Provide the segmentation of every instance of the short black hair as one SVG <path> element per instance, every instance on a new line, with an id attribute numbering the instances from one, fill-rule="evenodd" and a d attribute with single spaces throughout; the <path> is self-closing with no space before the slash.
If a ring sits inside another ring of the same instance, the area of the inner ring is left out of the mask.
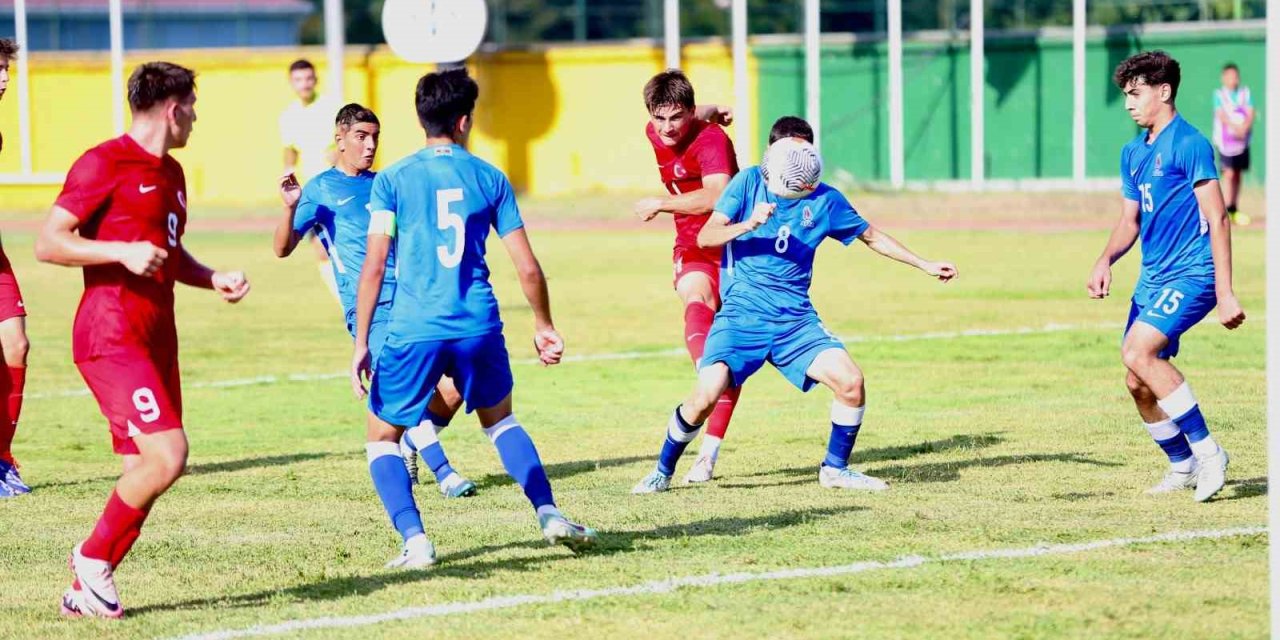
<path id="1" fill-rule="evenodd" d="M 289 65 L 289 73 L 300 70 L 310 70 L 314 71 L 315 69 L 314 65 L 307 59 L 297 59 Z"/>
<path id="2" fill-rule="evenodd" d="M 0 58 L 11 60 L 16 57 L 19 50 L 19 45 L 14 40 L 7 38 L 0 38 Z"/>
<path id="3" fill-rule="evenodd" d="M 813 129 L 807 121 L 797 116 L 784 116 L 775 121 L 769 135 L 769 144 L 771 145 L 778 140 L 791 137 L 797 137 L 805 140 L 812 144 L 814 140 Z"/>
<path id="4" fill-rule="evenodd" d="M 1171 88 L 1171 100 L 1176 99 L 1181 77 L 1179 63 L 1165 52 L 1161 50 L 1155 50 L 1134 55 L 1120 63 L 1115 70 L 1113 81 L 1122 91 L 1132 82 L 1142 82 L 1150 86 L 1169 84 Z"/>
<path id="5" fill-rule="evenodd" d="M 677 69 L 668 69 L 652 77 L 644 87 L 643 94 L 646 108 L 651 114 L 659 108 L 665 106 L 676 106 L 684 108 L 693 109 L 696 104 L 693 86 L 685 74 Z"/>
<path id="6" fill-rule="evenodd" d="M 1239 72 L 1238 66 L 1233 62 L 1228 62 L 1223 66 L 1222 71 L 1224 72 L 1229 70 L 1233 70 Z"/>
<path id="7" fill-rule="evenodd" d="M 372 110 L 357 103 L 349 103 L 339 110 L 335 119 L 335 126 L 341 129 L 346 129 L 358 123 L 369 123 L 381 126 L 376 114 Z"/>
<path id="8" fill-rule="evenodd" d="M 465 68 L 455 68 L 426 74 L 419 79 L 415 94 L 415 103 L 419 121 L 429 137 L 453 137 L 459 118 L 472 115 L 479 93 L 478 85 Z"/>
<path id="9" fill-rule="evenodd" d="M 158 104 L 170 98 L 184 99 L 195 91 L 195 71 L 169 62 L 157 61 L 140 64 L 132 73 L 127 83 L 128 101 L 132 110 L 136 112 L 146 111 Z"/>

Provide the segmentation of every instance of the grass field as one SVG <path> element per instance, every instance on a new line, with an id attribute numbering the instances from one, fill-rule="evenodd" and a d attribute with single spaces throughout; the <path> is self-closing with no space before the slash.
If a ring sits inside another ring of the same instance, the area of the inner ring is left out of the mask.
<path id="1" fill-rule="evenodd" d="M 917 218 L 899 237 L 924 255 L 956 261 L 962 277 L 945 287 L 865 250 L 827 246 L 819 257 L 813 297 L 829 328 L 844 337 L 868 377 L 869 411 L 853 462 L 893 485 L 885 495 L 838 493 L 819 489 L 815 476 L 828 433 L 826 391 L 801 395 L 770 369 L 750 380 L 723 450 L 716 483 L 636 498 L 628 489 L 651 468 L 667 415 L 693 382 L 687 357 L 669 354 L 680 345 L 680 308 L 669 287 L 669 229 L 544 227 L 532 236 L 550 279 L 554 309 L 571 355 L 634 353 L 629 359 L 575 361 L 550 369 L 527 364 L 531 319 L 500 248 L 491 260 L 516 365 L 516 410 L 542 452 L 565 513 L 602 531 L 602 550 L 580 558 L 541 542 L 532 513 L 472 420 L 459 418 L 442 439 L 456 467 L 479 483 L 478 498 L 446 502 L 428 485 L 417 496 L 442 562 L 429 572 L 400 573 L 381 570 L 399 542 L 371 488 L 365 466 L 362 410 L 342 378 L 289 379 L 289 375 L 339 373 L 350 359 L 346 334 L 308 256 L 278 262 L 264 232 L 192 232 L 187 246 L 210 264 L 247 269 L 255 289 L 238 308 L 191 289 L 178 297 L 188 430 L 192 446 L 190 474 L 159 502 L 139 544 L 116 575 L 129 616 L 120 622 L 59 620 L 56 601 L 68 580 L 66 553 L 92 527 L 118 470 L 96 407 L 70 363 L 70 321 L 80 289 L 78 272 L 32 264 L 29 233 L 4 236 L 27 296 L 33 345 L 26 407 L 15 447 L 35 494 L 0 503 L 0 637 L 163 638 L 326 617 L 344 618 L 498 597 L 629 586 L 667 578 L 828 566 L 897 559 L 1263 525 L 1265 520 L 1263 272 L 1261 232 L 1237 234 L 1237 288 L 1251 320 L 1234 334 L 1208 322 L 1186 336 L 1178 363 L 1193 382 L 1215 434 L 1232 454 L 1231 483 L 1217 501 L 1197 506 L 1189 493 L 1153 498 L 1141 493 L 1163 473 L 1162 455 L 1143 430 L 1123 388 L 1117 343 L 1138 261 L 1134 255 L 1118 268 L 1115 295 L 1103 302 L 1086 300 L 1082 284 L 1106 234 L 1100 230 L 1052 231 L 928 230 L 927 218 Z M 1036 557 L 910 563 L 850 574 L 623 593 L 613 596 L 293 632 L 288 637 L 894 637 L 1264 637 L 1267 632 L 1265 535 L 1155 542 Z M 869 216 L 893 231 L 893 216 Z"/>

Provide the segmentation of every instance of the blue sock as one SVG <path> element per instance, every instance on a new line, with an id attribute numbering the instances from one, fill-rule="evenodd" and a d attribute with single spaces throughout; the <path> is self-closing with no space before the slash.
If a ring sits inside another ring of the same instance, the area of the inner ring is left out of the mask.
<path id="1" fill-rule="evenodd" d="M 367 442 L 366 447 L 370 473 L 375 488 L 393 524 L 405 541 L 413 536 L 424 533 L 424 527 L 412 493 L 411 481 L 399 452 L 399 445 L 394 442 Z"/>
<path id="2" fill-rule="evenodd" d="M 422 424 L 407 430 L 404 437 L 406 442 L 422 456 L 438 482 L 443 482 L 445 478 L 454 473 L 454 469 L 451 466 L 438 439 L 436 426 L 430 422 L 424 421 Z"/>
<path id="3" fill-rule="evenodd" d="M 822 464 L 835 469 L 843 469 L 847 468 L 861 425 L 866 406 L 860 407 L 851 407 L 835 401 L 832 406 L 831 412 L 832 428 L 829 440 L 827 453 Z"/>
<path id="4" fill-rule="evenodd" d="M 488 428 L 484 429 L 485 434 L 491 439 L 508 474 L 522 487 L 527 498 L 536 510 L 555 506 L 551 487 L 538 453 L 534 444 L 522 426 L 511 415 Z"/>
<path id="5" fill-rule="evenodd" d="M 689 425 L 681 414 L 678 405 L 669 422 L 666 435 L 657 465 L 657 470 L 667 476 L 673 475 L 676 464 L 690 442 L 696 438 L 703 425 Z"/>
<path id="6" fill-rule="evenodd" d="M 1158 401 L 1158 405 L 1172 420 L 1186 439 L 1193 454 L 1200 459 L 1217 454 L 1220 448 L 1211 436 L 1205 420 L 1199 408 L 1198 402 L 1185 381 L 1173 393 Z"/>
<path id="7" fill-rule="evenodd" d="M 1152 438 L 1166 454 L 1174 470 L 1186 473 L 1192 471 L 1192 451 L 1186 437 L 1172 420 L 1165 420 L 1157 423 L 1149 423 L 1145 425 Z"/>

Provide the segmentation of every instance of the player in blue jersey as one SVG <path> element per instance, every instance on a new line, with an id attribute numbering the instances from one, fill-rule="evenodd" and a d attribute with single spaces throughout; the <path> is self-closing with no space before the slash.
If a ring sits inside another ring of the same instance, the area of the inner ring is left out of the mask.
<path id="1" fill-rule="evenodd" d="M 1179 115 L 1174 104 L 1180 81 L 1179 63 L 1161 51 L 1140 53 L 1122 62 L 1115 71 L 1114 82 L 1124 92 L 1126 109 L 1142 131 L 1121 150 L 1122 214 L 1086 284 L 1091 298 L 1104 299 L 1110 292 L 1112 266 L 1141 238 L 1142 270 L 1133 295 L 1121 350 L 1127 372 L 1127 385 L 1150 435 L 1168 456 L 1172 469 L 1148 493 L 1157 494 L 1195 487 L 1195 500 L 1205 502 L 1224 487 L 1229 456 L 1211 437 L 1196 399 L 1182 374 L 1169 360 L 1179 352 L 1180 337 L 1217 306 L 1219 320 L 1228 330 L 1241 326 L 1246 316 L 1232 288 L 1231 233 L 1209 141 Z"/>
<path id="2" fill-rule="evenodd" d="M 370 169 L 376 153 L 380 131 L 379 121 L 371 110 L 354 103 L 340 108 L 335 120 L 338 154 L 335 166 L 317 175 L 301 189 L 292 173 L 281 180 L 281 194 L 285 204 L 284 216 L 273 237 L 275 254 L 280 258 L 290 255 L 308 231 L 313 231 L 329 256 L 349 332 L 354 338 L 355 306 L 359 271 L 364 261 L 369 220 L 369 198 L 375 175 Z M 431 428 L 422 430 L 419 440 L 402 441 L 403 456 L 411 476 L 417 476 L 416 456 L 420 453 L 434 473 L 442 495 L 452 498 L 474 495 L 476 485 L 452 469 L 436 435 L 449 421 L 460 406 L 460 398 L 446 379 L 423 423 Z M 395 285 L 392 270 L 387 272 L 371 327 L 370 349 L 376 354 L 381 348 Z M 387 260 L 394 265 L 394 254 Z"/>
<path id="3" fill-rule="evenodd" d="M 821 161 L 814 146 L 812 128 L 801 118 L 785 117 L 774 123 L 764 164 L 741 171 L 729 182 L 697 240 L 701 247 L 723 247 L 727 279 L 722 292 L 722 306 L 711 327 L 694 391 L 673 411 L 656 468 L 632 490 L 639 494 L 668 490 L 677 459 L 696 436 L 722 393 L 731 386 L 740 386 L 766 362 L 773 364 L 788 380 L 804 392 L 821 382 L 836 394 L 831 410 L 832 428 L 827 453 L 819 468 L 818 479 L 822 487 L 878 491 L 888 488 L 884 482 L 849 468 L 849 461 L 865 410 L 863 375 L 838 339 L 824 327 L 809 297 L 816 248 L 829 237 L 849 246 L 857 238 L 877 253 L 915 267 L 945 283 L 958 274 L 952 263 L 926 261 L 863 219 L 841 193 L 820 181 Z"/>
<path id="4" fill-rule="evenodd" d="M 511 185 L 503 173 L 465 150 L 479 87 L 463 68 L 423 75 L 415 91 L 416 111 L 426 134 L 426 146 L 380 173 L 373 183 L 367 257 L 360 276 L 351 382 L 358 397 L 366 394 L 363 378 L 370 370 L 371 326 L 383 284 L 387 258 L 395 246 L 396 293 L 392 302 L 384 346 L 371 365 L 376 371 L 368 391 L 371 410 L 384 422 L 370 423 L 367 447 L 380 497 L 404 541 L 401 555 L 387 566 L 413 568 L 433 565 L 436 551 L 426 536 L 403 465 L 392 464 L 401 431 L 417 442 L 421 422 L 441 375 L 449 375 L 497 451 L 507 472 L 522 488 L 535 509 L 543 535 L 550 544 L 564 544 L 576 553 L 595 544 L 596 532 L 569 521 L 557 510 L 550 484 L 534 444 L 513 414 L 511 369 L 485 256 L 486 238 L 495 230 L 510 256 L 535 320 L 535 347 L 544 365 L 559 364 L 565 344 L 553 325 L 545 277 L 529 243 Z"/>

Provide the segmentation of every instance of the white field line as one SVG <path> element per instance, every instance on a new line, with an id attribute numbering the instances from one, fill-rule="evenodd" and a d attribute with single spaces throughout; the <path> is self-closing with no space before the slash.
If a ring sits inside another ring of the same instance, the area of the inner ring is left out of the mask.
<path id="1" fill-rule="evenodd" d="M 1173 532 L 1143 537 L 1109 539 L 1067 544 L 1042 544 L 1030 547 L 968 551 L 934 556 L 905 556 L 889 561 L 864 561 L 843 565 L 785 569 L 763 572 L 750 572 L 678 577 L 626 586 L 551 592 L 547 594 L 522 594 L 492 597 L 476 601 L 454 602 L 407 608 L 377 614 L 292 620 L 280 623 L 186 635 L 178 640 L 226 640 L 274 635 L 318 629 L 352 628 L 413 619 L 472 614 L 535 605 L 545 605 L 610 598 L 642 597 L 673 592 L 681 588 L 718 586 L 851 575 L 874 571 L 914 568 L 931 564 L 1036 558 L 1139 545 L 1261 535 L 1267 532 L 1266 527 L 1255 526 L 1205 531 Z"/>
<path id="2" fill-rule="evenodd" d="M 1096 323 L 1092 324 L 1049 324 L 1039 327 L 1027 327 L 1007 329 L 974 329 L 958 331 L 876 336 L 849 336 L 839 338 L 847 344 L 858 344 L 892 342 L 905 342 L 952 339 L 971 337 L 991 337 L 1047 334 L 1077 331 L 1108 330 L 1120 329 L 1124 325 L 1117 323 Z M 348 378 L 348 372 L 310 373 L 279 375 L 266 375 L 235 379 L 184 383 L 183 389 L 228 388 L 296 382 L 324 381 Z M 682 348 L 660 350 L 630 351 L 566 356 L 561 363 L 569 363 L 632 360 L 685 356 L 688 352 Z M 87 396 L 91 393 L 85 388 L 26 394 L 25 399 L 30 400 Z M 537 358 L 512 359 L 513 365 L 529 365 L 540 364 Z"/>

